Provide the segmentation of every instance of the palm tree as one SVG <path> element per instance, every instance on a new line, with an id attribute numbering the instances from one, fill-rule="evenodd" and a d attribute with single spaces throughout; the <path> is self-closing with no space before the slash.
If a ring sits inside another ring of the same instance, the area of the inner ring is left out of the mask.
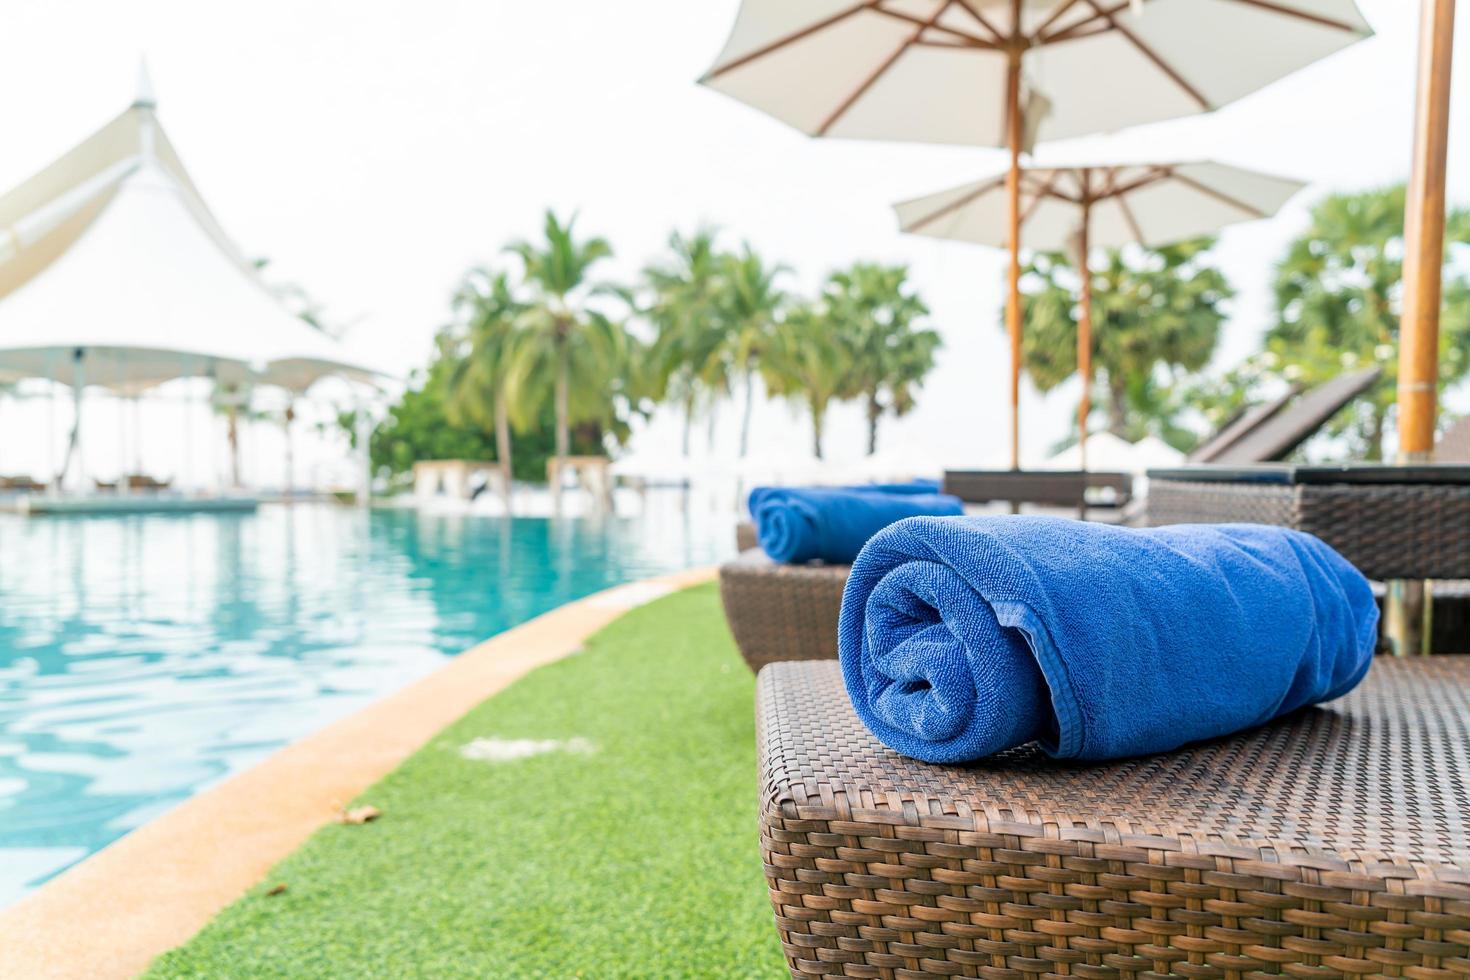
<path id="1" fill-rule="evenodd" d="M 804 403 L 811 417 L 814 455 L 820 460 L 823 456 L 823 437 L 826 414 L 831 402 L 856 396 L 861 390 L 856 384 L 854 351 L 841 335 L 841 328 L 824 306 L 796 307 L 772 330 L 763 352 L 759 368 L 769 392 Z"/>
<path id="2" fill-rule="evenodd" d="M 247 420 L 253 420 L 260 417 L 259 413 L 251 413 L 252 392 L 248 386 L 237 384 L 216 384 L 211 396 L 211 406 L 215 412 L 224 416 L 226 423 L 226 432 L 230 463 L 231 486 L 237 488 L 241 486 L 240 445 L 240 424 L 242 412 Z"/>
<path id="3" fill-rule="evenodd" d="M 511 486 L 513 453 L 510 417 L 511 400 L 519 393 L 512 391 L 510 367 L 514 359 L 518 332 L 518 319 L 526 308 L 515 295 L 507 274 L 478 267 L 467 274 L 453 298 L 453 306 L 468 322 L 463 348 L 456 359 L 448 382 L 447 414 L 454 424 L 474 423 L 482 426 L 493 425 L 495 454 L 500 472 L 501 492 L 508 500 Z"/>
<path id="4" fill-rule="evenodd" d="M 519 319 L 526 343 L 519 343 L 513 380 L 522 383 L 551 374 L 555 419 L 555 457 L 561 470 L 570 452 L 570 389 L 573 357 L 594 351 L 605 338 L 611 321 L 597 322 L 586 305 L 588 298 L 596 291 L 588 275 L 596 263 L 613 255 L 610 243 L 598 236 L 579 242 L 575 235 L 575 215 L 563 224 L 550 209 L 545 214 L 543 242 L 518 241 L 507 248 L 522 261 L 525 282 L 533 293 Z"/>
<path id="5" fill-rule="evenodd" d="M 1382 460 L 1390 412 L 1395 405 L 1406 190 L 1401 185 L 1380 190 L 1329 196 L 1313 206 L 1309 228 L 1291 244 L 1276 273 L 1275 289 L 1279 321 L 1267 332 L 1265 357 L 1272 369 L 1316 384 L 1351 366 L 1377 363 L 1385 369 L 1379 383 L 1329 424 L 1328 432 L 1349 437 L 1355 456 Z M 1440 338 L 1439 379 L 1442 386 L 1457 382 L 1470 370 L 1470 281 L 1447 268 L 1444 282 Z M 1446 244 L 1470 243 L 1470 211 L 1454 207 L 1446 217 Z M 1446 263 L 1452 260 L 1451 249 L 1445 248 Z"/>
<path id="6" fill-rule="evenodd" d="M 938 332 L 915 328 L 915 322 L 930 314 L 927 305 L 907 287 L 908 268 L 859 262 L 848 269 L 831 274 L 824 289 L 823 300 L 847 345 L 852 349 L 854 384 L 864 399 L 868 426 L 867 455 L 876 453 L 879 422 L 884 414 L 903 415 L 913 408 L 917 389 L 934 365 L 935 355 L 942 342 Z"/>
<path id="7" fill-rule="evenodd" d="M 740 253 L 723 256 L 721 284 L 716 306 L 721 337 L 719 350 L 722 364 L 742 377 L 744 388 L 744 403 L 739 448 L 741 458 L 747 455 L 754 393 L 753 382 L 773 332 L 788 298 L 776 283 L 789 270 L 783 264 L 767 265 L 747 243 Z"/>
<path id="8" fill-rule="evenodd" d="M 1153 432 L 1174 445 L 1189 438 L 1174 422 L 1180 404 L 1160 390 L 1159 371 L 1168 371 L 1173 378 L 1203 369 L 1214 353 L 1225 317 L 1224 306 L 1234 292 L 1221 272 L 1204 261 L 1213 239 L 1198 239 L 1154 249 L 1108 250 L 1105 261 L 1092 269 L 1094 359 L 1105 396 L 1097 401 L 1107 414 L 1107 431 L 1131 441 Z M 1076 274 L 1070 259 L 1059 252 L 1034 254 L 1025 270 L 1023 358 L 1028 375 L 1043 393 L 1076 374 Z"/>
<path id="9" fill-rule="evenodd" d="M 723 357 L 717 305 L 722 286 L 723 258 L 716 248 L 717 230 L 702 226 L 689 236 L 674 231 L 668 239 L 669 259 L 648 265 L 643 272 L 643 282 L 653 297 L 646 313 L 657 331 L 649 355 L 655 375 L 652 394 L 655 399 L 677 401 L 684 415 L 682 453 L 688 457 L 693 419 L 700 398 L 708 399 L 712 413 L 714 399 L 728 393 L 728 369 Z"/>

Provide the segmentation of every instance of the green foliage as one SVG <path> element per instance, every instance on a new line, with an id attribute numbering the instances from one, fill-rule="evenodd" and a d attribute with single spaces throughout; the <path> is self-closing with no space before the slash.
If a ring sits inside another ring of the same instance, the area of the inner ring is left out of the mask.
<path id="1" fill-rule="evenodd" d="M 936 331 L 916 328 L 916 324 L 931 313 L 924 301 L 907 287 L 908 268 L 860 262 L 830 275 L 821 300 L 849 352 L 851 374 L 843 397 L 863 397 L 868 425 L 868 455 L 877 452 L 878 424 L 886 413 L 899 418 L 914 408 L 917 390 L 932 369 L 942 340 Z"/>
<path id="2" fill-rule="evenodd" d="M 635 610 L 592 638 L 583 652 L 535 671 L 451 725 L 355 802 L 379 807 L 384 815 L 367 825 L 326 825 L 188 943 L 159 958 L 147 975 L 152 978 L 555 977 L 785 977 L 753 836 L 755 759 L 750 674 L 738 659 L 720 614 L 715 589 L 708 584 Z M 565 740 L 580 737 L 596 745 L 595 754 L 552 753 L 501 763 L 465 759 L 459 749 L 476 738 Z"/>
<path id="3" fill-rule="evenodd" d="M 1108 430 L 1130 441 L 1152 434 L 1185 449 L 1194 438 L 1178 421 L 1186 406 L 1179 393 L 1189 374 L 1201 370 L 1213 356 L 1225 317 L 1224 306 L 1234 293 L 1221 271 L 1207 263 L 1213 239 L 1203 238 L 1158 248 L 1106 250 L 1104 261 L 1091 269 L 1093 358 L 1096 382 L 1093 402 L 1105 413 Z M 1067 256 L 1057 253 L 1036 253 L 1023 270 L 1023 364 L 1037 389 L 1047 392 L 1076 373 L 1078 273 Z"/>
<path id="4" fill-rule="evenodd" d="M 724 344 L 718 305 L 726 259 L 716 246 L 717 230 L 703 226 L 687 236 L 675 231 L 669 236 L 667 257 L 644 267 L 641 283 L 651 298 L 643 312 L 654 328 L 654 338 L 646 360 L 651 372 L 646 388 L 649 398 L 679 404 L 684 414 L 683 452 L 688 455 L 690 429 L 695 412 L 702 406 L 711 411 L 716 401 L 730 393 L 730 369 Z"/>
<path id="5" fill-rule="evenodd" d="M 530 294 L 516 320 L 516 339 L 506 369 L 510 389 L 517 393 L 509 408 L 516 427 L 525 429 L 537 415 L 539 406 L 549 397 L 554 412 L 557 456 L 569 454 L 572 427 L 599 437 L 609 432 L 620 439 L 626 436 L 626 414 L 641 402 L 640 379 L 632 366 L 639 363 L 637 342 L 620 323 L 589 305 L 593 296 L 616 291 L 595 285 L 590 278 L 594 265 L 612 256 L 611 244 L 598 236 L 579 241 L 575 231 L 576 216 L 563 222 L 550 210 L 545 215 L 542 240 L 513 242 L 507 249 L 521 260 L 523 280 Z"/>
<path id="6" fill-rule="evenodd" d="M 856 396 L 853 350 L 841 325 L 823 304 L 792 309 L 772 331 L 760 360 L 760 370 L 767 389 L 771 394 L 799 401 L 807 407 L 812 422 L 814 455 L 820 459 L 823 455 L 822 439 L 827 410 L 833 400 L 842 400 Z"/>
<path id="7" fill-rule="evenodd" d="M 1384 437 L 1396 398 L 1398 332 L 1402 298 L 1402 268 L 1405 191 L 1402 185 L 1381 190 L 1328 196 L 1313 208 L 1309 228 L 1292 243 L 1276 272 L 1275 291 L 1279 319 L 1266 336 L 1265 357 L 1259 360 L 1266 377 L 1316 384 L 1343 371 L 1378 364 L 1385 372 L 1377 385 L 1328 424 L 1329 433 L 1346 439 L 1350 451 L 1356 458 L 1382 459 Z M 1470 281 L 1450 268 L 1444 279 L 1440 337 L 1440 386 L 1463 380 L 1470 365 Z M 1470 244 L 1470 211 L 1452 208 L 1447 217 L 1447 244 Z"/>
<path id="8" fill-rule="evenodd" d="M 546 446 L 593 454 L 627 438 L 633 416 L 648 414 L 657 402 L 675 403 L 685 415 L 685 453 L 693 416 L 743 387 L 742 455 L 747 449 L 754 379 L 761 375 L 770 394 L 799 401 L 811 412 L 818 455 L 826 412 L 833 401 L 863 398 L 869 422 L 869 452 L 874 452 L 880 418 L 908 412 L 941 344 L 938 333 L 918 326 L 929 310 L 908 285 L 906 268 L 861 263 L 832 274 L 816 302 L 799 304 L 781 286 L 788 268 L 768 261 L 747 244 L 737 251 L 723 251 L 712 228 L 670 235 L 667 254 L 643 269 L 636 290 L 592 281 L 592 271 L 612 250 L 603 239 L 577 237 L 574 219 L 564 222 L 548 211 L 541 239 L 507 247 L 520 261 L 511 273 L 479 267 L 469 270 L 453 297 L 454 322 L 438 334 L 434 361 L 373 434 L 374 464 L 400 474 L 419 459 L 458 457 L 491 461 L 505 451 L 519 477 L 542 478 Z M 644 319 L 647 341 L 610 309 Z"/>
<path id="9" fill-rule="evenodd" d="M 740 252 L 722 256 L 720 284 L 715 303 L 715 323 L 719 333 L 718 359 L 726 368 L 727 373 L 742 377 L 744 386 L 744 406 L 738 454 L 743 458 L 747 454 L 753 398 L 753 382 L 772 335 L 790 299 L 778 283 L 790 270 L 783 264 L 768 264 L 747 243 Z"/>
<path id="10" fill-rule="evenodd" d="M 448 331 L 440 333 L 435 357 L 425 371 L 417 372 L 401 398 L 389 408 L 387 417 L 371 433 L 370 450 L 373 467 L 395 475 L 407 473 L 417 460 L 462 459 L 488 462 L 497 460 L 492 433 L 479 423 L 451 418 L 449 383 L 460 363 L 456 343 L 447 338 Z M 544 413 L 537 423 L 527 427 L 526 434 L 517 443 L 513 469 L 516 479 L 544 482 L 547 460 L 552 452 L 554 439 L 549 416 Z M 589 444 L 585 438 L 575 438 L 572 447 L 577 452 L 596 452 L 599 444 Z"/>
<path id="11" fill-rule="evenodd" d="M 907 268 L 861 262 L 830 275 L 817 302 L 791 308 L 765 339 L 759 367 L 769 393 L 804 403 L 812 420 L 814 452 L 819 459 L 823 454 L 822 438 L 826 414 L 831 402 L 863 398 L 869 426 L 868 453 L 876 452 L 877 425 L 884 414 L 902 415 L 912 408 L 916 389 L 933 366 L 940 339 L 935 331 L 915 328 L 916 322 L 929 314 L 927 306 L 907 288 Z"/>

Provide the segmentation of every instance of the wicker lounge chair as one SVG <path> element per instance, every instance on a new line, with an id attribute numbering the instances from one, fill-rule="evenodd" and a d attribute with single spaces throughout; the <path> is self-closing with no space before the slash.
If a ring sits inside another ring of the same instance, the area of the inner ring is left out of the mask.
<path id="1" fill-rule="evenodd" d="M 1128 473 L 1101 471 L 988 470 L 945 471 L 942 489 L 968 503 L 1006 502 L 1019 504 L 1026 503 L 1058 507 L 1075 508 L 1083 518 L 1090 508 L 1121 508 L 1131 500 L 1133 477 Z"/>
<path id="2" fill-rule="evenodd" d="M 776 564 L 748 551 L 755 547 L 754 529 L 748 523 L 736 529 L 741 558 L 720 568 L 721 593 L 730 627 L 747 662 L 756 670 L 767 662 L 832 658 L 836 656 L 836 623 L 848 566 L 813 566 L 797 569 Z M 1348 402 L 1371 386 L 1379 375 L 1377 368 L 1342 376 L 1299 394 L 1296 388 L 1279 400 L 1240 414 L 1201 447 L 1201 462 L 1263 462 L 1286 455 Z M 1127 502 L 1132 480 L 1124 474 L 1020 471 L 952 471 L 945 474 L 945 490 L 969 502 L 1010 500 L 1057 505 L 1076 505 L 1091 488 L 1108 488 L 1119 506 Z M 1455 619 L 1470 621 L 1470 608 Z"/>
<path id="3" fill-rule="evenodd" d="M 782 663 L 761 672 L 756 693 L 761 784 L 760 846 L 779 936 L 793 977 L 1156 978 L 1251 978 L 1269 975 L 1449 978 L 1470 976 L 1470 656 L 1380 660 L 1361 689 L 1328 707 L 1305 710 L 1264 728 L 1164 755 L 1092 767 L 1058 764 L 1027 748 L 969 767 L 934 766 L 905 759 L 880 745 L 851 712 L 835 662 Z"/>
<path id="4" fill-rule="evenodd" d="M 1203 443 L 1189 457 L 1189 462 L 1228 465 L 1241 465 L 1282 460 L 1318 430 L 1336 413 L 1375 384 L 1382 373 L 1377 367 L 1341 375 L 1299 394 L 1295 387 L 1284 397 L 1249 410 Z"/>
<path id="5" fill-rule="evenodd" d="M 792 565 L 775 563 L 757 548 L 746 551 L 720 569 L 720 592 L 727 620 L 741 654 L 754 673 L 766 664 L 786 660 L 836 659 L 837 655 L 837 619 L 850 566 L 818 564 Z"/>

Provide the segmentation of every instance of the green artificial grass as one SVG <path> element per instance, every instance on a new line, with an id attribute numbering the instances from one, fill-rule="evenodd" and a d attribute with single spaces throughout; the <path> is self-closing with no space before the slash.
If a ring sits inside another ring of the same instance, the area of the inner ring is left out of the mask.
<path id="1" fill-rule="evenodd" d="M 763 882 L 758 850 L 751 676 L 738 659 L 722 620 L 714 587 L 707 584 L 634 610 L 592 638 L 581 653 L 539 669 L 472 710 L 356 801 L 383 810 L 371 824 L 326 826 L 185 945 L 156 960 L 148 977 L 457 977 L 782 976 L 784 969 Z M 559 751 L 500 763 L 466 759 L 460 748 L 480 737 L 507 739 L 588 739 L 593 753 Z"/>

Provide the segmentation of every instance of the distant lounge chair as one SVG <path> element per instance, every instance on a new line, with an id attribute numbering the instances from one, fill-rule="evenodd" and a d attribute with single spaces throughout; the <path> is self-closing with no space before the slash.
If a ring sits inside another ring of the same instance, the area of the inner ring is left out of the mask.
<path id="1" fill-rule="evenodd" d="M 744 658 L 754 671 L 768 662 L 836 658 L 836 622 L 849 565 L 780 566 L 752 548 L 756 547 L 753 526 L 736 526 L 741 557 L 720 569 L 721 594 L 729 625 Z M 1247 464 L 1279 460 L 1291 452 L 1342 408 L 1376 382 L 1381 372 L 1373 368 L 1345 374 L 1305 391 L 1294 385 L 1285 396 L 1240 412 L 1190 456 L 1191 463 Z M 1117 506 L 1130 505 L 1122 511 L 1125 524 L 1145 516 L 1135 501 L 1130 504 L 1132 476 L 1107 472 L 1037 471 L 947 471 L 943 490 L 971 503 L 1005 500 L 1068 506 L 1080 503 L 1091 489 L 1109 489 Z M 1470 609 L 1464 614 L 1446 614 L 1452 621 L 1470 620 Z"/>
<path id="2" fill-rule="evenodd" d="M 1011 502 L 1073 508 L 1083 517 L 1089 508 L 1121 508 L 1132 498 L 1132 474 L 1106 471 L 988 470 L 945 471 L 943 490 L 968 503 Z"/>
<path id="3" fill-rule="evenodd" d="M 130 490 L 161 491 L 169 489 L 172 484 L 172 479 L 160 481 L 147 474 L 129 474 L 127 478 L 127 484 Z"/>
<path id="4" fill-rule="evenodd" d="M 1264 975 L 1462 977 L 1470 972 L 1470 765 L 1470 657 L 1380 658 L 1365 683 L 1347 697 L 1232 737 L 1199 743 L 1171 753 L 1097 765 L 1060 764 L 1029 745 L 968 766 L 931 765 L 907 759 L 881 745 L 855 717 L 836 662 L 780 663 L 760 672 L 756 695 L 760 791 L 759 844 L 777 931 L 792 977 L 1259 977 Z"/>
<path id="5" fill-rule="evenodd" d="M 1340 410 L 1375 384 L 1381 375 L 1380 369 L 1374 368 L 1341 374 L 1328 381 L 1299 393 L 1296 387 L 1281 398 L 1247 410 L 1190 454 L 1188 462 L 1228 465 L 1242 465 L 1282 460 L 1318 430 Z"/>

